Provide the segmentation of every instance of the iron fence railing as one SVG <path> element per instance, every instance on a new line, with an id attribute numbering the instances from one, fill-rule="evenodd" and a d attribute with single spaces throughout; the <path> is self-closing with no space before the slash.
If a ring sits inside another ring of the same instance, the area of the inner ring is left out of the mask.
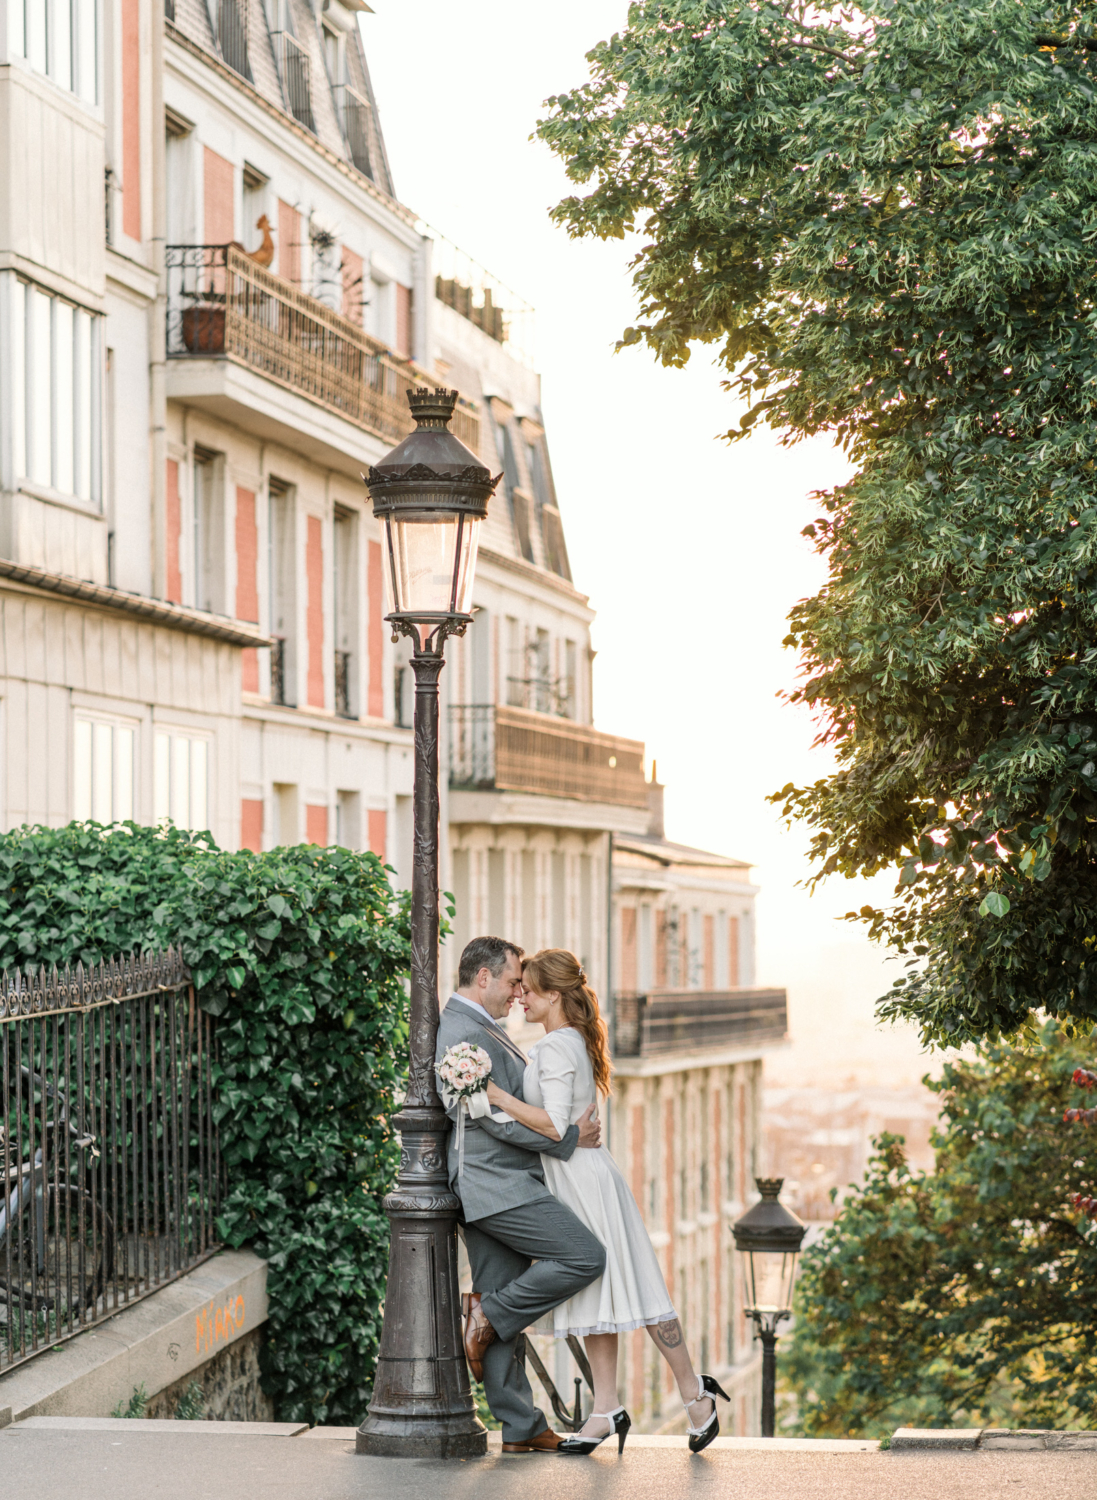
<path id="1" fill-rule="evenodd" d="M 454 787 L 490 787 L 641 808 L 648 806 L 649 790 L 644 771 L 644 744 L 606 734 L 564 717 L 501 705 L 462 704 L 449 707 L 450 779 Z"/>
<path id="2" fill-rule="evenodd" d="M 414 426 L 405 394 L 409 384 L 438 384 L 355 323 L 253 261 L 242 249 L 233 244 L 166 247 L 168 288 L 167 353 L 171 359 L 227 357 L 324 406 L 391 443 L 399 442 Z M 459 400 L 451 430 L 476 453 L 479 447 L 479 415 L 471 404 Z"/>
<path id="3" fill-rule="evenodd" d="M 642 994 L 617 994 L 614 999 L 614 1054 L 620 1058 L 662 1056 L 770 1044 L 784 1040 L 787 1030 L 787 995 L 784 989 L 739 989 L 726 991 L 660 990 Z"/>
<path id="4" fill-rule="evenodd" d="M 174 950 L 90 967 L 0 977 L 0 1373 L 101 1321 L 192 1268 L 217 1249 L 215 1224 L 220 1202 L 221 1167 L 212 1107 L 213 1021 L 197 1007 L 188 971 Z"/>

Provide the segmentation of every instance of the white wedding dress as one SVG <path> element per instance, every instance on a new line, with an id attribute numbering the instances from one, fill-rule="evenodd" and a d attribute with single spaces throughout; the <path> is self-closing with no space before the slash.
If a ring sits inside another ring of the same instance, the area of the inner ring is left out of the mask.
<path id="1" fill-rule="evenodd" d="M 576 1149 L 568 1162 L 542 1156 L 545 1179 L 551 1193 L 573 1211 L 607 1249 L 606 1269 L 602 1277 L 553 1310 L 553 1333 L 558 1336 L 624 1332 L 676 1317 L 659 1264 L 634 1198 L 620 1170 L 607 1149 Z M 569 1026 L 549 1033 L 531 1047 L 523 1085 L 524 1101 L 546 1110 L 561 1137 L 597 1098 L 593 1074 L 583 1037 Z"/>

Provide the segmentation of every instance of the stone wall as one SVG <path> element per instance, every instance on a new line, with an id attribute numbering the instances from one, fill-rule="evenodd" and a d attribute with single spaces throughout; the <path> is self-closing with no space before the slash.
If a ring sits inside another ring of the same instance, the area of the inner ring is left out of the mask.
<path id="1" fill-rule="evenodd" d="M 202 1393 L 203 1409 L 199 1414 L 204 1420 L 274 1421 L 273 1401 L 260 1389 L 259 1354 L 265 1330 L 259 1327 L 223 1349 L 212 1358 L 152 1397 L 144 1415 L 152 1420 L 176 1417 L 180 1401 L 196 1383 Z"/>

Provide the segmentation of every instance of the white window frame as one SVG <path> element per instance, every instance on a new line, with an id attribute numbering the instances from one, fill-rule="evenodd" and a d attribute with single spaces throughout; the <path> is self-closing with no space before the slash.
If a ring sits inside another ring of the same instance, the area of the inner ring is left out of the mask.
<path id="1" fill-rule="evenodd" d="M 135 813 L 138 721 L 104 715 L 81 709 L 73 713 L 72 807 L 74 820 L 107 823 L 134 820 Z"/>
<path id="2" fill-rule="evenodd" d="M 210 797 L 212 753 L 212 737 L 209 733 L 158 722 L 154 727 L 153 748 L 153 812 L 155 824 L 169 824 L 184 831 L 203 832 L 210 829 Z"/>
<path id="3" fill-rule="evenodd" d="M 10 469 L 13 484 L 33 490 L 36 486 L 100 511 L 102 500 L 102 421 L 103 383 L 102 317 L 26 279 L 5 272 L 10 348 L 8 373 L 11 395 L 11 436 Z"/>
<path id="4" fill-rule="evenodd" d="M 98 105 L 100 94 L 99 82 L 101 25 L 98 0 L 7 0 L 7 56 L 23 58 L 34 71 L 50 78 L 55 85 L 92 106 Z M 33 23 L 40 18 L 45 24 L 41 29 Z"/>

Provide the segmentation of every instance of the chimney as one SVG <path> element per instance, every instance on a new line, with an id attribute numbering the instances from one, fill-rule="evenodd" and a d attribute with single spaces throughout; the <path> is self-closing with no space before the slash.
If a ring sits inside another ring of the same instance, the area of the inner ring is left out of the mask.
<path id="1" fill-rule="evenodd" d="M 653 758 L 651 779 L 648 785 L 648 808 L 649 812 L 648 827 L 648 834 L 661 838 L 665 837 L 664 818 L 664 786 L 657 781 L 657 763 Z"/>

